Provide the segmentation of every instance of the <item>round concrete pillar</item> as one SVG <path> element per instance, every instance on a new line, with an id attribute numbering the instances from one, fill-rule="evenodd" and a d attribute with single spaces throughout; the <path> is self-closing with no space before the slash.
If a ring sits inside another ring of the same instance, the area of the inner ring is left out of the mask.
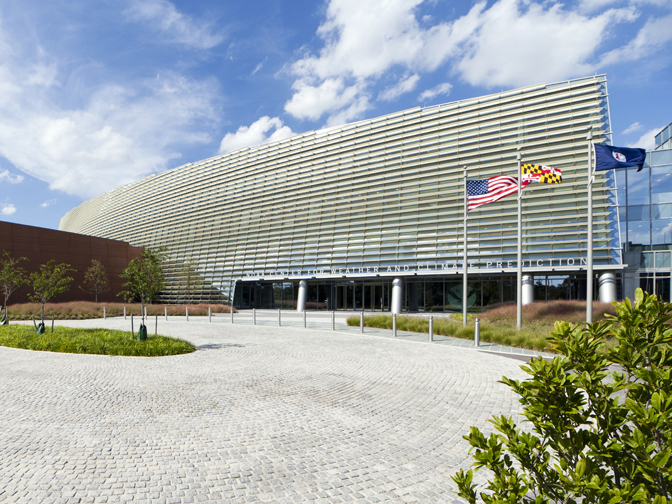
<path id="1" fill-rule="evenodd" d="M 403 284 L 402 278 L 394 278 L 392 284 L 391 309 L 392 314 L 400 314 L 402 310 Z"/>
<path id="2" fill-rule="evenodd" d="M 601 272 L 598 277 L 598 298 L 600 302 L 609 303 L 616 301 L 616 275 L 612 272 Z"/>
<path id="3" fill-rule="evenodd" d="M 526 305 L 534 302 L 534 279 L 533 275 L 527 275 L 523 274 L 522 277 L 522 305 Z"/>
<path id="4" fill-rule="evenodd" d="M 297 306 L 297 311 L 302 312 L 306 310 L 307 294 L 307 280 L 301 280 L 298 287 Z"/>

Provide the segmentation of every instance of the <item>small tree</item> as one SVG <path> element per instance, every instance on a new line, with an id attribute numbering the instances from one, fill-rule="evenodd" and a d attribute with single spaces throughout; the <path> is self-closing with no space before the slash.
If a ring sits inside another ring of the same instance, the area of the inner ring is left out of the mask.
<path id="1" fill-rule="evenodd" d="M 184 262 L 181 268 L 181 282 L 185 289 L 185 295 L 184 297 L 185 303 L 193 303 L 193 295 L 194 289 L 202 284 L 202 280 L 198 271 L 198 264 L 194 259 L 189 259 Z"/>
<path id="2" fill-rule="evenodd" d="M 159 293 L 165 288 L 165 280 L 162 263 L 167 257 L 164 248 L 154 249 L 147 248 L 143 252 L 140 258 L 136 258 L 131 261 L 120 276 L 128 281 L 122 285 L 128 289 L 117 294 L 122 296 L 129 302 L 139 300 L 141 304 L 141 308 L 142 326 L 144 326 L 145 318 L 144 319 L 145 305 L 157 298 Z"/>
<path id="3" fill-rule="evenodd" d="M 524 415 L 532 429 L 520 430 L 511 418 L 500 416 L 491 420 L 497 432 L 487 438 L 474 426 L 466 438 L 473 448 L 476 469 L 487 467 L 493 474 L 486 491 L 477 496 L 472 470 L 458 472 L 453 478 L 458 485 L 459 494 L 473 504 L 479 498 L 486 503 L 571 503 L 586 502 L 604 504 L 642 502 L 664 504 L 672 497 L 672 351 L 672 331 L 669 322 L 672 317 L 672 307 L 637 289 L 634 306 L 628 299 L 623 303 L 615 303 L 617 314 L 612 321 L 585 326 L 557 322 L 550 340 L 561 355 L 548 362 L 538 357 L 522 368 L 531 377 L 524 382 L 503 378 L 502 382 L 512 388 L 520 397 Z M 619 344 L 611 350 L 605 350 L 605 339 L 613 336 Z M 611 364 L 618 365 L 619 371 L 608 372 Z M 623 401 L 617 395 L 620 391 L 625 396 Z"/>
<path id="4" fill-rule="evenodd" d="M 0 288 L 2 288 L 4 300 L 3 301 L 3 312 L 8 323 L 9 317 L 7 310 L 7 303 L 12 293 L 22 285 L 27 284 L 26 271 L 18 265 L 20 261 L 28 261 L 27 257 L 13 258 L 9 252 L 3 250 L 2 260 L 0 262 L 1 267 L 0 272 Z"/>
<path id="5" fill-rule="evenodd" d="M 54 260 L 50 260 L 45 264 L 41 265 L 39 271 L 31 273 L 29 279 L 35 294 L 27 294 L 31 301 L 41 304 L 41 314 L 42 324 L 44 324 L 44 307 L 45 303 L 55 296 L 68 290 L 73 279 L 72 277 L 67 276 L 68 273 L 76 271 L 67 263 L 56 264 Z"/>
<path id="6" fill-rule="evenodd" d="M 110 288 L 108 277 L 105 267 L 99 260 L 93 259 L 90 266 L 86 271 L 84 277 L 84 282 L 80 289 L 86 292 L 94 295 L 96 304 L 98 302 L 97 298 L 99 293 L 109 292 Z"/>

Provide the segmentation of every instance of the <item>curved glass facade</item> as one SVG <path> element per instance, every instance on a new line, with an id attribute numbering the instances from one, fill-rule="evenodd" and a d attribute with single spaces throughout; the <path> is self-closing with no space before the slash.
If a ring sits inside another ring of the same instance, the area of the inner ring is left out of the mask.
<path id="1" fill-rule="evenodd" d="M 596 142 L 608 141 L 610 132 L 606 77 L 599 76 L 548 85 L 533 86 L 474 99 L 409 110 L 338 127 L 305 133 L 285 140 L 243 149 L 153 175 L 95 197 L 64 215 L 59 229 L 127 241 L 135 246 L 166 247 L 170 256 L 166 301 L 228 301 L 234 286 L 240 307 L 250 305 L 242 290 L 254 291 L 254 306 L 292 306 L 297 280 L 310 279 L 316 307 L 386 308 L 391 277 L 403 277 L 408 284 L 424 279 L 432 285 L 422 287 L 422 303 L 417 289 L 409 289 L 404 302 L 409 309 L 421 306 L 449 306 L 453 295 L 462 295 L 450 284 L 461 281 L 464 208 L 463 169 L 467 165 L 469 179 L 483 179 L 499 174 L 517 174 L 517 149 L 522 149 L 524 162 L 548 165 L 562 169 L 563 185 L 530 185 L 523 193 L 523 255 L 525 272 L 546 277 L 556 275 L 579 275 L 586 256 L 588 153 L 586 134 L 590 127 Z M 505 302 L 506 280 L 516 269 L 517 203 L 515 195 L 469 212 L 468 239 L 469 268 L 478 279 L 481 299 L 488 289 L 498 291 L 496 298 Z M 598 172 L 594 185 L 594 268 L 618 269 L 621 262 L 617 197 L 612 172 Z M 493 277 L 497 287 L 484 285 Z"/>

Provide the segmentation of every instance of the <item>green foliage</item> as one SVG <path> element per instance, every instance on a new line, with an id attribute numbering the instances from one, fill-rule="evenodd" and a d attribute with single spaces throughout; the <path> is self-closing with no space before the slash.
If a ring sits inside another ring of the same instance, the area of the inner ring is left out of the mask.
<path id="1" fill-rule="evenodd" d="M 31 325 L 0 326 L 0 345 L 10 347 L 41 351 L 86 354 L 93 354 L 123 356 L 140 356 L 149 357 L 175 355 L 193 352 L 196 348 L 190 343 L 180 339 L 161 336 L 148 336 L 146 341 L 141 342 L 134 338 L 130 332 L 104 329 L 85 329 L 56 326 L 53 333 L 49 332 L 37 336 Z"/>
<path id="2" fill-rule="evenodd" d="M 26 271 L 22 268 L 18 266 L 19 262 L 29 260 L 25 257 L 17 258 L 13 258 L 9 252 L 3 250 L 2 258 L 0 261 L 0 287 L 3 293 L 3 313 L 6 317 L 7 311 L 7 303 L 12 293 L 22 285 L 27 284 Z"/>
<path id="3" fill-rule="evenodd" d="M 39 271 L 31 273 L 29 277 L 33 290 L 34 294 L 28 294 L 29 300 L 41 304 L 41 315 L 42 321 L 44 324 L 44 306 L 47 301 L 55 296 L 68 290 L 73 278 L 66 276 L 69 272 L 76 271 L 68 264 L 62 263 L 57 265 L 54 260 L 50 260 L 45 264 L 41 265 Z"/>
<path id="4" fill-rule="evenodd" d="M 474 504 L 479 497 L 484 503 L 574 503 L 585 502 L 607 504 L 638 502 L 666 503 L 672 495 L 672 400 L 670 375 L 672 332 L 669 322 L 672 317 L 672 307 L 637 289 L 634 306 L 629 300 L 614 304 L 618 313 L 610 321 L 583 326 L 557 322 L 550 339 L 560 356 L 550 361 L 535 359 L 521 368 L 531 377 L 522 382 L 505 378 L 501 380 L 520 396 L 524 416 L 532 428 L 524 430 L 518 428 L 511 418 L 500 416 L 492 419 L 496 432 L 487 437 L 475 426 L 465 438 L 471 444 L 477 470 L 484 467 L 493 472 L 485 492 L 477 492 L 473 480 L 473 470 L 458 472 L 453 478 L 458 486 L 460 496 Z M 617 346 L 605 352 L 599 352 L 610 334 L 618 340 Z M 608 366 L 616 364 L 618 371 L 610 371 Z"/>
<path id="5" fill-rule="evenodd" d="M 128 289 L 118 294 L 122 296 L 128 301 L 140 301 L 142 309 L 141 313 L 143 325 L 144 323 L 144 311 L 145 305 L 158 298 L 158 294 L 165 288 L 165 278 L 163 270 L 162 263 L 167 257 L 164 248 L 153 249 L 147 248 L 143 252 L 141 257 L 131 260 L 129 264 L 120 276 L 128 281 L 122 285 Z"/>
<path id="6" fill-rule="evenodd" d="M 84 277 L 84 282 L 80 289 L 86 292 L 94 295 L 95 302 L 98 303 L 97 298 L 99 293 L 103 293 L 109 291 L 110 287 L 107 273 L 105 268 L 101 261 L 93 259 L 90 266 L 86 271 Z"/>

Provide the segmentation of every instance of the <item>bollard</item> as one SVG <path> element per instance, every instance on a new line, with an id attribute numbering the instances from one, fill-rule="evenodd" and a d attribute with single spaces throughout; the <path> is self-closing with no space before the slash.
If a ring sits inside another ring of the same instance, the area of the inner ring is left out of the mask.
<path id="1" fill-rule="evenodd" d="M 281 326 L 281 309 L 278 309 L 278 326 Z"/>
<path id="2" fill-rule="evenodd" d="M 52 314 L 51 332 L 53 333 L 54 331 L 54 315 Z"/>
<path id="3" fill-rule="evenodd" d="M 360 333 L 364 333 L 364 312 L 360 313 Z"/>
<path id="4" fill-rule="evenodd" d="M 303 328 L 306 328 L 307 324 L 306 326 L 307 319 L 306 321 L 307 316 L 306 318 L 306 312 L 307 311 L 303 310 Z"/>
<path id="5" fill-rule="evenodd" d="M 209 322 L 211 322 L 211 307 L 208 307 L 208 312 Z"/>
<path id="6" fill-rule="evenodd" d="M 185 307 L 186 319 L 187 323 L 189 319 L 188 307 Z"/>
<path id="7" fill-rule="evenodd" d="M 124 320 L 126 320 L 126 307 L 124 306 L 123 308 Z"/>
<path id="8" fill-rule="evenodd" d="M 335 330 L 335 311 L 332 311 L 331 326 L 332 330 Z"/>
<path id="9" fill-rule="evenodd" d="M 134 328 L 133 319 L 133 315 L 131 312 L 131 332 L 134 337 Z"/>
<path id="10" fill-rule="evenodd" d="M 164 310 L 165 320 L 167 321 L 168 319 L 167 306 L 164 306 Z"/>
<path id="11" fill-rule="evenodd" d="M 156 315 L 155 318 L 155 338 L 158 334 L 158 315 Z"/>
<path id="12" fill-rule="evenodd" d="M 253 325 L 256 325 L 256 308 L 253 308 Z"/>
<path id="13" fill-rule="evenodd" d="M 430 316 L 429 319 L 429 341 L 432 342 L 433 340 L 433 316 Z"/>
<path id="14" fill-rule="evenodd" d="M 397 317 L 396 313 L 394 314 L 393 315 L 393 337 L 397 337 Z"/>
<path id="15" fill-rule="evenodd" d="M 234 321 L 234 309 L 232 304 L 230 307 L 231 318 L 231 322 L 233 325 Z"/>
<path id="16" fill-rule="evenodd" d="M 479 318 L 475 318 L 475 331 L 474 336 L 475 346 L 478 347 L 480 346 L 480 325 Z"/>
<path id="17" fill-rule="evenodd" d="M 104 319 L 106 319 L 106 308 L 104 305 L 103 310 Z"/>

